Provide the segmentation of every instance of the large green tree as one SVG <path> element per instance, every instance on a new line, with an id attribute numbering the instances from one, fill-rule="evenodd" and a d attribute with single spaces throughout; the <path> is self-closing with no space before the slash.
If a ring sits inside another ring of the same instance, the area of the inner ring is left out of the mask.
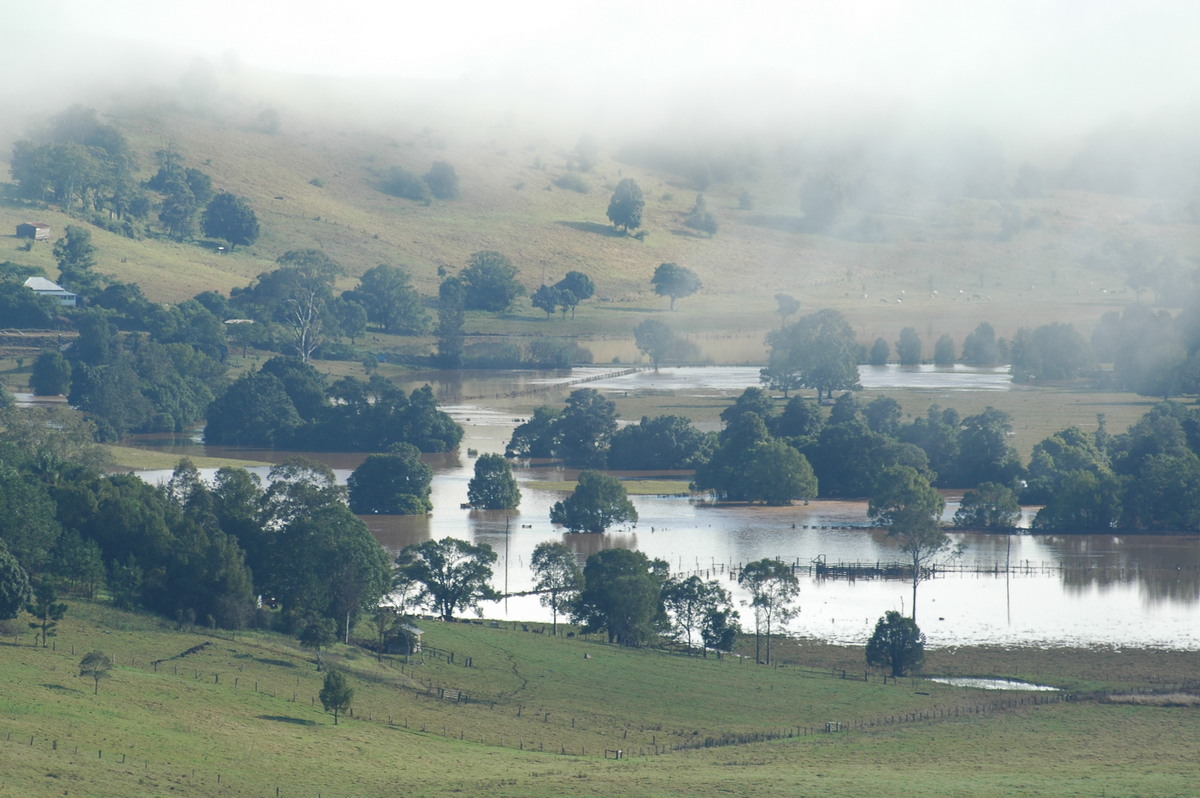
<path id="1" fill-rule="evenodd" d="M 201 228 L 206 236 L 226 240 L 230 245 L 231 252 L 238 245 L 249 246 L 257 240 L 260 234 L 259 222 L 253 209 L 245 199 L 228 192 L 220 192 L 209 201 L 202 215 Z"/>
<path id="2" fill-rule="evenodd" d="M 554 504 L 550 512 L 550 522 L 566 526 L 569 532 L 602 533 L 615 524 L 638 521 L 638 514 L 620 481 L 613 477 L 594 470 L 584 470 L 579 475 L 577 484 L 571 496 Z"/>
<path id="3" fill-rule="evenodd" d="M 784 391 L 785 397 L 789 390 L 799 387 L 816 388 L 819 402 L 823 396 L 831 398 L 834 390 L 854 390 L 860 387 L 858 373 L 859 349 L 852 327 L 838 311 L 825 309 L 804 317 L 782 329 L 769 332 L 766 339 L 769 350 L 767 367 L 761 370 L 760 378 L 768 387 Z"/>
<path id="4" fill-rule="evenodd" d="M 555 425 L 555 453 L 569 465 L 592 467 L 603 467 L 606 461 L 608 447 L 617 427 L 615 403 L 595 389 L 582 388 L 574 391 L 568 396 L 565 408 Z"/>
<path id="5" fill-rule="evenodd" d="M 511 466 L 504 455 L 490 453 L 479 456 L 474 467 L 474 475 L 468 484 L 468 501 L 472 507 L 491 510 L 514 509 L 520 504 L 521 495 L 513 474 Z"/>
<path id="6" fill-rule="evenodd" d="M 68 605 L 57 600 L 58 596 L 53 584 L 47 580 L 43 580 L 33 591 L 33 600 L 26 605 L 26 611 L 36 619 L 29 623 L 30 628 L 37 630 L 41 638 L 42 647 L 46 647 L 48 637 L 54 636 L 58 621 L 62 620 L 68 609 Z"/>
<path id="7" fill-rule="evenodd" d="M 423 306 L 422 296 L 412 287 L 410 275 L 405 269 L 387 264 L 382 264 L 366 271 L 362 276 L 356 289 L 343 295 L 363 306 L 366 310 L 368 321 L 379 325 L 387 332 L 395 334 L 422 334 L 429 330 L 429 318 Z"/>
<path id="8" fill-rule="evenodd" d="M 920 670 L 924 662 L 925 636 L 912 618 L 908 618 L 895 611 L 888 611 L 878 621 L 874 631 L 866 646 L 866 661 L 869 666 L 886 668 L 890 669 L 892 676 L 899 678 L 911 672 Z"/>
<path id="9" fill-rule="evenodd" d="M 572 613 L 585 632 L 606 631 L 609 642 L 627 646 L 640 646 L 651 639 L 666 619 L 662 601 L 662 589 L 668 574 L 668 564 L 661 560 L 651 560 L 642 552 L 623 549 L 607 549 L 588 557 L 584 567 L 584 585 Z"/>
<path id="10" fill-rule="evenodd" d="M 508 309 L 516 298 L 525 295 L 526 291 L 523 285 L 517 280 L 518 270 L 505 255 L 495 251 L 480 251 L 471 254 L 467 266 L 459 275 L 465 290 L 464 307 L 468 309 L 491 311 L 503 311 Z"/>
<path id="11" fill-rule="evenodd" d="M 406 546 L 395 561 L 399 570 L 412 581 L 421 585 L 418 601 L 428 606 L 444 620 L 452 621 L 456 612 L 477 607 L 480 601 L 496 601 L 502 596 L 491 587 L 492 567 L 498 557 L 489 544 L 472 544 L 454 537 Z"/>
<path id="12" fill-rule="evenodd" d="M 1013 530 L 1021 518 L 1021 509 L 1015 494 L 1008 486 L 990 482 L 978 484 L 975 489 L 966 491 L 954 516 L 954 525 L 960 527 L 996 530 Z"/>
<path id="13" fill-rule="evenodd" d="M 59 267 L 59 281 L 65 288 L 79 294 L 90 297 L 98 293 L 105 279 L 93 271 L 96 264 L 96 250 L 90 231 L 77 225 L 67 225 L 63 236 L 54 243 L 53 256 Z"/>

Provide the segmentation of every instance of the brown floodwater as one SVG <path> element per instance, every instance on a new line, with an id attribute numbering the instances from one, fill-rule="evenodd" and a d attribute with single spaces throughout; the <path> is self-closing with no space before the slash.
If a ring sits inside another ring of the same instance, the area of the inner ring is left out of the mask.
<path id="1" fill-rule="evenodd" d="M 607 546 L 635 549 L 668 562 L 672 572 L 722 580 L 740 602 L 746 600 L 731 575 L 738 565 L 768 556 L 801 566 L 800 615 L 787 626 L 792 633 L 840 643 L 862 644 L 886 609 L 911 610 L 911 585 L 907 580 L 883 578 L 829 579 L 810 574 L 807 568 L 817 558 L 829 563 L 884 563 L 901 559 L 895 543 L 880 530 L 868 528 L 865 503 L 820 500 L 787 508 L 724 506 L 680 496 L 636 496 L 639 523 L 598 535 L 571 535 L 548 523 L 549 507 L 565 495 L 530 484 L 572 478 L 575 472 L 544 464 L 517 462 L 516 474 L 523 491 L 521 506 L 512 512 L 463 509 L 474 460 L 467 452 L 502 452 L 517 419 L 479 399 L 445 406 L 466 431 L 460 452 L 424 456 L 434 470 L 432 514 L 417 517 L 365 516 L 364 521 L 384 546 L 394 553 L 411 543 L 451 536 L 490 544 L 499 554 L 493 585 L 504 592 L 519 592 L 531 588 L 530 556 L 542 541 L 564 541 L 583 559 Z M 953 534 L 966 547 L 963 556 L 919 587 L 917 618 L 932 645 L 990 644 L 1093 645 L 1200 649 L 1200 536 L 1028 535 Z M 604 391 L 628 390 L 649 375 L 676 390 L 740 388 L 757 383 L 757 368 L 706 367 L 638 373 L 588 383 Z M 881 382 L 942 390 L 1006 390 L 1007 374 L 997 370 L 884 368 L 871 376 Z M 328 463 L 343 481 L 364 457 L 364 453 L 296 453 L 204 446 L 193 441 L 158 439 L 156 444 L 181 454 L 230 456 L 274 462 L 300 454 Z M 516 387 L 611 372 L 610 368 L 570 373 L 534 372 L 460 376 L 464 395 L 504 395 Z M 486 617 L 547 622 L 550 616 L 535 597 L 514 597 L 482 608 Z M 152 482 L 168 478 L 169 471 L 143 473 Z M 744 626 L 750 622 L 749 609 L 741 607 Z M 957 507 L 950 496 L 947 520 Z M 626 478 L 663 475 L 625 474 Z"/>

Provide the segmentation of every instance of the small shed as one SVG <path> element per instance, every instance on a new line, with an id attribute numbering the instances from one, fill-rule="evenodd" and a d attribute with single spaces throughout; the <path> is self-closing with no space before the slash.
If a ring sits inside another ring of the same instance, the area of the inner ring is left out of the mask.
<path id="1" fill-rule="evenodd" d="M 54 297 L 63 306 L 75 307 L 77 303 L 77 295 L 66 290 L 57 284 L 43 277 L 29 277 L 23 285 L 39 295 Z"/>
<path id="2" fill-rule="evenodd" d="M 16 225 L 16 236 L 19 238 L 25 238 L 40 241 L 49 240 L 50 234 L 50 225 L 40 222 L 27 222 Z"/>
<path id="3" fill-rule="evenodd" d="M 423 630 L 413 624 L 407 622 L 403 622 L 396 625 L 393 632 L 386 640 L 386 653 L 408 655 L 422 653 L 422 640 Z"/>

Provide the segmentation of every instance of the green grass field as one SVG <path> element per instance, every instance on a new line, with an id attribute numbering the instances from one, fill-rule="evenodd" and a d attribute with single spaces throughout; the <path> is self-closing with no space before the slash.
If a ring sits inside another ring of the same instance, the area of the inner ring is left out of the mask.
<path id="1" fill-rule="evenodd" d="M 39 648 L 25 631 L 0 643 L 5 688 L 0 697 L 0 796 L 273 795 L 382 796 L 402 791 L 420 795 L 753 795 L 772 788 L 794 794 L 846 790 L 879 795 L 1039 794 L 1186 795 L 1192 791 L 1200 714 L 1193 708 L 1114 705 L 1091 700 L 998 708 L 1021 696 L 863 677 L 860 664 L 841 679 L 837 662 L 861 659 L 861 650 L 804 643 L 784 655 L 795 664 L 769 669 L 736 657 L 702 659 L 665 651 L 610 648 L 598 638 L 552 637 L 544 626 L 452 624 L 424 620 L 426 656 L 377 658 L 364 649 L 338 645 L 325 658 L 352 676 L 355 714 L 335 725 L 314 699 L 322 681 L 311 656 L 285 637 L 256 632 L 208 634 L 178 630 L 158 619 L 74 600 L 52 648 Z M 1193 653 L 1003 651 L 934 652 L 927 671 L 1016 675 L 1026 669 L 1075 690 L 1074 672 L 1087 673 L 1089 689 L 1122 690 L 1200 678 L 1200 659 Z M 92 681 L 77 677 L 78 660 L 91 648 L 109 653 L 118 664 L 94 696 Z M 711 736 L 777 734 L 771 741 L 689 750 L 673 750 Z M 459 702 L 438 698 L 438 689 L 460 691 Z M 843 722 L 847 731 L 823 733 L 827 721 Z M 604 758 L 618 748 L 627 759 Z"/>

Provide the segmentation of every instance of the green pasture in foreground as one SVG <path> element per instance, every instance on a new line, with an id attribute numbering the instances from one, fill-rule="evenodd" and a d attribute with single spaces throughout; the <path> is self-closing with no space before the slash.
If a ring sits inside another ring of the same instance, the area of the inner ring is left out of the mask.
<path id="1" fill-rule="evenodd" d="M 0 644 L 5 689 L 0 696 L 0 796 L 209 796 L 318 795 L 326 796 L 427 795 L 695 795 L 834 792 L 881 795 L 1039 794 L 1186 795 L 1193 789 L 1200 713 L 1193 709 L 1120 706 L 1085 700 L 974 713 L 975 707 L 1016 697 L 919 683 L 843 680 L 827 664 L 862 651 L 801 643 L 801 667 L 765 668 L 736 657 L 706 659 L 661 651 L 619 649 L 592 638 L 551 636 L 543 625 L 422 622 L 427 650 L 422 662 L 389 657 L 382 662 L 361 648 L 336 645 L 326 659 L 347 670 L 355 690 L 355 715 L 335 726 L 314 699 L 323 677 L 290 638 L 258 632 L 208 634 L 176 630 L 161 620 L 68 598 L 71 608 L 51 649 L 38 647 L 24 630 Z M 793 737 L 743 745 L 653 754 L 707 736 L 791 730 Z M 77 677 L 78 660 L 90 648 L 106 651 L 118 665 L 94 696 L 91 681 Z M 992 656 L 1006 667 L 1042 657 L 1037 651 L 957 651 L 947 664 L 963 659 L 984 670 Z M 1123 673 L 1165 674 L 1155 651 L 1104 654 Z M 878 725 L 835 733 L 803 733 L 831 721 L 879 721 L 924 713 L 942 719 Z M 1169 654 L 1176 680 L 1197 677 L 1200 666 L 1195 654 Z M 1072 652 L 1039 664 L 1068 681 Z M 460 690 L 461 702 L 437 699 L 437 688 Z M 624 760 L 604 759 L 604 751 L 624 749 Z M 1080 651 L 1079 659 L 1099 665 L 1096 652 Z M 1096 687 L 1129 687 L 1118 677 Z"/>

